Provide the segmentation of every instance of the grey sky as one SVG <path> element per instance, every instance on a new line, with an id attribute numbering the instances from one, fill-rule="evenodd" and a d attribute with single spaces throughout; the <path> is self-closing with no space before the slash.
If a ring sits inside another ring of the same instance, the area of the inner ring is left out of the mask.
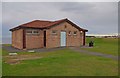
<path id="1" fill-rule="evenodd" d="M 3 22 L 2 23 L 3 37 L 6 36 L 10 36 L 10 32 L 9 29 L 24 23 L 29 22 L 36 19 L 45 20 L 57 20 L 61 19 L 66 18 L 70 19 L 71 21 L 83 28 L 85 28 L 89 30 L 88 34 L 104 34 L 117 33 L 118 29 L 118 3 L 116 2 L 88 2 L 90 3 L 86 2 L 59 2 L 61 3 L 55 2 L 3 2 L 2 8 L 3 18 L 2 17 Z"/>

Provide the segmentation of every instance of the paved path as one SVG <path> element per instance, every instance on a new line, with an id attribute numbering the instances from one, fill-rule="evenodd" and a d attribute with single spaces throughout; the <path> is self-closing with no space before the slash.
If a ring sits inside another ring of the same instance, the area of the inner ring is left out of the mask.
<path id="1" fill-rule="evenodd" d="M 4 49 L 8 51 L 9 52 L 21 52 L 24 51 L 16 48 L 14 48 L 11 46 L 2 45 L 2 49 Z"/>
<path id="2" fill-rule="evenodd" d="M 109 54 L 105 54 L 101 53 L 88 51 L 84 50 L 81 50 L 80 47 L 68 47 L 71 49 L 75 51 L 87 54 L 98 56 L 109 58 L 113 59 L 114 60 L 118 60 L 118 56 L 114 56 Z"/>
<path id="3" fill-rule="evenodd" d="M 22 50 L 15 48 L 14 48 L 11 46 L 6 46 L 4 45 L 1 47 L 9 52 L 26 52 L 30 51 L 39 52 L 49 52 L 53 51 L 60 50 L 64 49 L 66 47 L 53 48 L 48 49 L 44 48 L 36 49 L 26 50 Z"/>
<path id="4" fill-rule="evenodd" d="M 115 56 L 107 54 L 100 53 L 96 52 L 92 52 L 84 50 L 81 50 L 80 47 L 69 47 L 69 49 L 71 49 L 77 52 L 85 53 L 88 54 L 98 56 L 109 58 L 111 58 L 115 60 L 118 60 L 118 56 Z M 27 52 L 31 50 L 21 50 L 14 48 L 11 46 L 6 46 L 4 45 L 1 47 L 9 52 Z M 49 52 L 63 49 L 66 47 L 60 47 L 58 48 L 46 49 L 47 48 L 35 49 L 31 49 L 34 50 L 36 52 Z"/>

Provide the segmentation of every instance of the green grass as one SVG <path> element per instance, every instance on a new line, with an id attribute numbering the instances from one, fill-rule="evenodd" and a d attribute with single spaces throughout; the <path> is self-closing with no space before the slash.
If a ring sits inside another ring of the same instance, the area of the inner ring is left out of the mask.
<path id="1" fill-rule="evenodd" d="M 11 46 L 11 44 L 3 44 L 1 45 L 7 46 Z"/>
<path id="2" fill-rule="evenodd" d="M 8 55 L 8 54 L 7 50 L 3 49 L 2 48 L 0 54 L 3 56 Z M 7 46 L 11 46 L 11 44 L 3 44 L 1 45 Z"/>
<path id="3" fill-rule="evenodd" d="M 18 55 L 36 55 L 41 57 L 43 58 L 31 60 L 27 60 L 21 61 L 21 63 L 14 65 L 12 65 L 4 63 L 4 59 L 5 60 L 4 58 L 2 63 L 3 67 L 3 71 L 2 72 L 3 76 L 117 76 L 118 74 L 118 61 L 116 60 L 111 60 L 113 59 L 98 56 L 94 56 L 80 53 L 81 52 L 75 52 L 71 50 L 66 48 L 66 49 L 56 51 L 52 52 L 40 52 L 38 53 L 18 52 Z M 92 48 L 80 48 L 90 51 L 99 52 L 101 53 L 114 55 L 118 55 L 118 40 L 116 39 L 108 38 L 110 39 L 104 38 L 94 38 L 94 47 Z M 4 48 L 2 51 L 2 55 L 4 56 L 8 55 L 8 53 Z M 87 38 L 87 44 L 92 39 L 88 38 Z M 12 46 L 9 44 L 3 44 L 6 46 Z"/>
<path id="4" fill-rule="evenodd" d="M 89 51 L 91 51 L 98 52 L 106 54 L 117 55 L 118 55 L 118 39 L 112 38 L 94 38 L 92 39 L 94 42 L 94 47 L 92 48 L 81 48 Z M 88 44 L 91 39 L 92 38 L 86 38 L 86 43 Z"/>
<path id="5" fill-rule="evenodd" d="M 8 54 L 7 50 L 3 49 L 2 48 L 2 53 L 1 51 L 2 56 L 8 55 Z"/>
<path id="6" fill-rule="evenodd" d="M 52 52 L 48 52 L 32 53 L 28 53 L 31 54 L 36 54 L 42 57 L 44 57 L 43 58 L 35 60 L 27 60 L 23 61 L 19 64 L 14 65 L 10 65 L 3 62 L 3 76 L 114 76 L 118 75 L 118 62 L 114 60 L 102 57 L 94 56 L 89 55 L 80 53 L 79 52 L 75 52 L 69 49 L 62 49 L 64 50 L 60 50 Z M 20 53 L 21 55 L 24 54 L 24 55 L 27 53 L 23 52 L 25 53 Z"/>
<path id="7" fill-rule="evenodd" d="M 0 78 L 2 75 L 2 57 L 1 59 L 2 55 L 2 50 L 0 46 Z"/>
<path id="8" fill-rule="evenodd" d="M 0 47 L 0 56 L 2 56 L 2 49 Z"/>

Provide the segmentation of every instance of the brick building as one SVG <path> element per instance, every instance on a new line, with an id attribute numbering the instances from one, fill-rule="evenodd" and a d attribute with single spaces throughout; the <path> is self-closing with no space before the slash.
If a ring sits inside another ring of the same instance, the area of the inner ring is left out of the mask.
<path id="1" fill-rule="evenodd" d="M 85 45 L 85 32 L 89 31 L 88 30 L 81 28 L 69 20 L 67 19 L 61 19 L 63 20 L 51 21 L 35 20 L 34 21 L 23 24 L 9 30 L 12 31 L 12 46 L 19 49 L 26 49 L 43 48 L 51 48 L 65 46 L 67 47 L 72 46 L 78 46 Z"/>

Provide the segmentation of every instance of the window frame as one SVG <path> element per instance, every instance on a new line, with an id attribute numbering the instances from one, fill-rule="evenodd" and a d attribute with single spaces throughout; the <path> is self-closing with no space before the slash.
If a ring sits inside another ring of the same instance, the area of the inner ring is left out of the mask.
<path id="1" fill-rule="evenodd" d="M 32 30 L 26 30 L 26 34 L 33 34 L 32 33 Z M 30 33 L 30 32 L 31 32 L 31 33 Z"/>
<path id="2" fill-rule="evenodd" d="M 36 35 L 40 33 L 39 30 L 32 30 L 32 34 L 36 34 Z M 37 31 L 37 33 L 34 32 Z"/>
<path id="3" fill-rule="evenodd" d="M 57 30 L 52 30 L 51 34 L 53 35 L 57 35 Z"/>
<path id="4" fill-rule="evenodd" d="M 75 37 L 77 35 L 77 31 L 74 31 L 73 34 Z"/>
<path id="5" fill-rule="evenodd" d="M 40 33 L 40 31 L 38 30 L 32 29 L 28 29 L 27 31 L 26 29 L 26 34 L 31 35 L 39 35 Z M 30 31 L 31 31 L 31 33 L 27 33 Z M 35 33 L 36 30 L 38 33 Z"/>

